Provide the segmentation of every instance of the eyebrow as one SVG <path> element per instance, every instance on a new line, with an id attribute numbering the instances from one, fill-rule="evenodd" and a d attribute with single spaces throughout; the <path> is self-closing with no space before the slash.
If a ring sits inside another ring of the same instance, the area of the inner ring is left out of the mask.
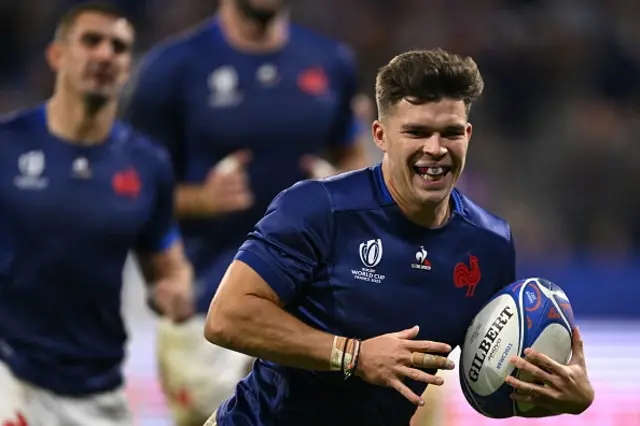
<path id="1" fill-rule="evenodd" d="M 401 125 L 401 130 L 406 132 L 411 131 L 418 131 L 428 133 L 437 132 L 435 131 L 444 132 L 465 132 L 465 126 L 461 124 L 454 124 L 445 126 L 441 128 L 434 127 L 421 124 L 415 124 L 409 123 Z"/>
<path id="2" fill-rule="evenodd" d="M 96 30 L 91 29 L 87 29 L 87 30 L 80 34 L 80 38 L 89 37 L 96 37 L 102 39 L 107 39 L 113 42 L 123 45 L 123 47 L 130 48 L 133 46 L 133 41 L 127 39 L 123 37 L 116 36 L 112 36 Z"/>

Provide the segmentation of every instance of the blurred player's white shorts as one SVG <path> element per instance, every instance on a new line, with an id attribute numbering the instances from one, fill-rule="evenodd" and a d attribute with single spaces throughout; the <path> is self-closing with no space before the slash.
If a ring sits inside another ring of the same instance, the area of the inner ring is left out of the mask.
<path id="1" fill-rule="evenodd" d="M 121 389 L 80 398 L 63 397 L 46 390 L 33 386 L 14 377 L 11 372 L 4 363 L 0 362 L 0 425 L 25 426 L 133 426 L 133 419 L 123 390 Z"/>
<path id="2" fill-rule="evenodd" d="M 236 385 L 249 371 L 253 358 L 214 345 L 204 339 L 205 316 L 199 315 L 184 323 L 177 325 L 166 319 L 160 319 L 157 342 L 159 371 L 162 385 L 177 426 L 202 425 L 224 400 L 233 394 Z"/>

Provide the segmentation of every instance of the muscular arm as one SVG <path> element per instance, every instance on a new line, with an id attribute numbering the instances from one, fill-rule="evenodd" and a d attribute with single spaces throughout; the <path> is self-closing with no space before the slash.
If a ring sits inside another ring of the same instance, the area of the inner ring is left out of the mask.
<path id="1" fill-rule="evenodd" d="M 236 260 L 227 271 L 211 304 L 206 321 L 205 336 L 210 342 L 226 348 L 296 368 L 312 370 L 329 370 L 334 336 L 317 330 L 303 323 L 284 310 L 278 297 L 268 284 L 247 264 Z"/>

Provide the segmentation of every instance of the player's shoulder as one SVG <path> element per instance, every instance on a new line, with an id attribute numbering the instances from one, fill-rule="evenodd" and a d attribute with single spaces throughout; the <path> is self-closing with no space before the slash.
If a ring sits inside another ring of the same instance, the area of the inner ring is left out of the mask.
<path id="1" fill-rule="evenodd" d="M 511 228 L 509 222 L 505 219 L 484 209 L 458 190 L 454 189 L 452 196 L 456 205 L 456 209 L 468 223 L 472 225 L 477 229 L 494 238 L 497 238 L 508 244 L 511 244 Z"/>
<path id="2" fill-rule="evenodd" d="M 376 174 L 378 166 L 373 166 L 335 175 L 318 181 L 326 190 L 332 200 L 333 210 L 337 212 L 358 211 L 374 210 L 379 208 L 384 204 L 381 199 L 380 194 L 381 189 L 379 183 L 376 179 Z"/>
<path id="3" fill-rule="evenodd" d="M 176 34 L 174 34 L 164 39 L 147 52 L 143 60 L 143 68 L 152 68 L 175 69 L 184 66 L 192 58 L 197 58 L 197 55 L 203 46 L 209 45 L 212 40 L 211 31 L 215 24 L 210 21 L 206 21 L 188 28 Z"/>
<path id="4" fill-rule="evenodd" d="M 13 132 L 30 131 L 36 128 L 35 124 L 45 119 L 42 105 L 37 107 L 30 107 L 11 111 L 6 113 L 0 114 L 0 132 Z"/>
<path id="5" fill-rule="evenodd" d="M 351 211 L 360 211 L 376 209 L 380 207 L 380 203 L 376 193 L 374 178 L 374 168 L 366 168 L 343 173 L 328 178 L 315 180 L 304 180 L 293 185 L 280 193 L 274 202 L 280 206 L 286 204 L 299 210 L 303 215 L 305 211 L 316 214 L 323 213 L 333 213 Z"/>
<path id="6" fill-rule="evenodd" d="M 167 150 L 160 144 L 153 141 L 148 137 L 136 130 L 129 124 L 121 121 L 117 121 L 114 128 L 115 149 L 128 152 L 132 155 L 140 160 L 153 166 L 162 167 L 170 166 L 170 157 Z"/>
<path id="7" fill-rule="evenodd" d="M 291 24 L 291 39 L 296 43 L 299 48 L 303 49 L 307 52 L 313 52 L 313 56 L 318 56 L 326 62 L 331 62 L 352 67 L 355 63 L 355 55 L 353 49 L 346 43 L 315 31 L 309 28 L 295 24 Z"/>

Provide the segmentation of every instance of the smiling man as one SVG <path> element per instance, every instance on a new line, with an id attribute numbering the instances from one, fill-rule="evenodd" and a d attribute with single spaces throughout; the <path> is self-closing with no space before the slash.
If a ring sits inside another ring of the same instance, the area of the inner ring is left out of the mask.
<path id="1" fill-rule="evenodd" d="M 156 282 L 154 302 L 160 311 L 176 322 L 184 320 L 192 315 L 191 268 L 184 255 L 181 240 L 173 219 L 173 195 L 172 172 L 167 153 L 116 120 L 118 94 L 130 75 L 134 28 L 116 7 L 101 3 L 83 3 L 62 16 L 45 56 L 56 75 L 54 95 L 42 105 L 11 114 L 0 121 L 0 364 L 0 424 L 39 426 L 125 426 L 133 423 L 123 391 L 122 363 L 127 334 L 121 316 L 122 271 L 129 251 L 135 249 Z"/>
<path id="2" fill-rule="evenodd" d="M 372 125 L 374 141 L 384 153 L 382 165 L 322 180 L 301 182 L 279 194 L 241 248 L 224 277 L 210 307 L 205 334 L 210 342 L 257 357 L 252 373 L 238 385 L 234 396 L 221 405 L 208 423 L 221 426 L 306 425 L 406 425 L 424 400 L 420 397 L 427 384 L 442 385 L 442 379 L 434 375 L 438 369 L 453 367 L 443 356 L 460 343 L 476 312 L 497 290 L 515 280 L 515 251 L 508 222 L 483 210 L 453 187 L 464 169 L 472 128 L 468 118 L 471 104 L 483 91 L 483 82 L 475 61 L 439 50 L 407 52 L 395 58 L 378 73 L 376 88 L 379 118 Z M 584 410 L 590 403 L 568 387 L 557 393 L 558 407 L 574 410 L 576 399 Z M 589 388 L 588 381 L 580 380 L 580 387 Z"/>

